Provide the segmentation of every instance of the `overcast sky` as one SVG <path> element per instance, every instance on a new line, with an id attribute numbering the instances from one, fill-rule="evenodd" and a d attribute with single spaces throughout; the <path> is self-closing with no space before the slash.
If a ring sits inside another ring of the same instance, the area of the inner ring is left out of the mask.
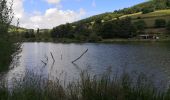
<path id="1" fill-rule="evenodd" d="M 18 17 L 20 20 L 20 26 L 26 28 L 35 28 L 33 29 L 40 28 L 52 28 L 61 24 L 67 23 L 68 22 L 72 22 L 94 15 L 106 12 L 111 12 L 117 9 L 121 9 L 127 7 L 129 7 L 142 2 L 147 1 L 145 0 L 14 0 L 14 4 L 13 7 L 15 15 L 13 22 L 14 26 L 17 23 L 16 20 Z"/>

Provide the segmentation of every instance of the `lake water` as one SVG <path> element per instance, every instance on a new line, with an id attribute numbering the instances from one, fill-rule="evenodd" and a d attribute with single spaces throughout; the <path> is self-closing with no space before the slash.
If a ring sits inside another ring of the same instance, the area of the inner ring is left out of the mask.
<path id="1" fill-rule="evenodd" d="M 170 81 L 170 43 L 134 43 L 112 44 L 102 44 L 92 43 L 78 44 L 70 43 L 72 44 L 50 43 L 23 43 L 22 48 L 22 52 L 18 56 L 17 61 L 11 65 L 12 69 L 6 74 L 6 78 L 7 76 L 9 81 L 13 78 L 26 76 L 28 73 L 27 72 L 35 73 L 52 79 L 59 76 L 62 80 L 66 75 L 68 80 L 77 77 L 82 70 L 87 70 L 93 74 L 100 74 L 104 72 L 108 69 L 115 73 L 122 73 L 123 71 L 134 72 L 142 72 L 147 75 L 154 75 L 156 80 L 165 80 Z M 88 52 L 81 58 L 73 64 L 71 62 L 81 55 L 88 48 Z M 51 52 L 55 60 L 55 63 L 52 58 Z"/>

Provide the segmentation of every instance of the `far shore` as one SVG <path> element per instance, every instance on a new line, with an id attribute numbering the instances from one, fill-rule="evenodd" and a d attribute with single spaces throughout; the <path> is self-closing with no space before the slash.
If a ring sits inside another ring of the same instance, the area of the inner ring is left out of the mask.
<path id="1" fill-rule="evenodd" d="M 132 38 L 128 39 L 119 39 L 121 38 L 117 39 L 116 38 L 114 39 L 103 39 L 100 41 L 85 41 L 81 40 L 71 39 L 64 38 L 62 39 L 52 39 L 40 40 L 32 39 L 22 41 L 24 42 L 47 42 L 62 43 L 115 43 L 130 42 L 170 42 L 170 38 L 164 39 L 130 39 Z"/>
<path id="2" fill-rule="evenodd" d="M 101 41 L 98 42 L 101 43 L 109 43 L 122 42 L 169 42 L 170 40 L 170 39 L 105 39 Z"/>

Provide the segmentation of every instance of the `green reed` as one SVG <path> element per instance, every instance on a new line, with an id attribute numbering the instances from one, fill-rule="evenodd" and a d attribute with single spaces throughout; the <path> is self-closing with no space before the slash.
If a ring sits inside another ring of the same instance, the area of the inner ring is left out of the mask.
<path id="1" fill-rule="evenodd" d="M 91 75 L 86 71 L 81 71 L 79 80 L 74 80 L 71 82 L 67 83 L 67 85 L 63 85 L 63 84 L 60 79 L 53 80 L 49 80 L 48 76 L 47 78 L 34 74 L 29 74 L 29 76 L 28 77 L 24 77 L 20 79 L 13 79 L 12 86 L 14 88 L 7 88 L 6 82 L 1 82 L 0 89 L 0 100 L 170 100 L 170 89 L 165 90 L 163 91 L 158 89 L 149 78 L 143 74 L 139 74 L 136 78 L 132 78 L 129 73 L 124 73 L 121 75 L 116 75 L 105 73 L 99 76 L 95 75 Z"/>

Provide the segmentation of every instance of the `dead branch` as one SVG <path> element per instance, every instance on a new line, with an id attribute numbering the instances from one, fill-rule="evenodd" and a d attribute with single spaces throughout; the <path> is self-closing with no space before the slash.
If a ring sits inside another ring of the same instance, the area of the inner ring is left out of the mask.
<path id="1" fill-rule="evenodd" d="M 73 63 L 80 59 L 86 52 L 87 54 L 88 48 L 86 51 L 82 53 L 80 57 L 79 57 L 73 61 L 71 62 Z"/>
<path id="2" fill-rule="evenodd" d="M 53 60 L 54 63 L 55 61 L 54 57 L 51 51 L 50 53 Z"/>
<path id="3" fill-rule="evenodd" d="M 47 63 L 42 60 L 41 61 L 46 67 Z"/>

